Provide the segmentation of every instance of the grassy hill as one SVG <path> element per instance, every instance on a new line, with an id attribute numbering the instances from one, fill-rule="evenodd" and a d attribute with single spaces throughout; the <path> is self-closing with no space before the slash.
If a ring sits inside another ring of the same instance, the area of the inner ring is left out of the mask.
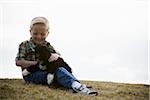
<path id="1" fill-rule="evenodd" d="M 71 92 L 73 91 L 62 88 L 60 88 L 53 86 L 49 87 L 40 85 L 28 84 L 27 84 L 21 79 L 0 79 L 0 100 L 149 100 L 149 91 L 150 87 L 149 85 L 139 84 L 133 84 L 115 83 L 109 82 L 91 81 L 82 81 L 80 82 L 93 87 L 93 89 L 99 92 L 99 95 L 97 96 L 90 96 L 73 93 Z"/>

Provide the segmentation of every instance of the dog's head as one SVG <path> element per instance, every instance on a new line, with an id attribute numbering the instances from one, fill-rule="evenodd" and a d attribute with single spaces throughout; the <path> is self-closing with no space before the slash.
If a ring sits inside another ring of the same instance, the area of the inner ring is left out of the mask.
<path id="1" fill-rule="evenodd" d="M 35 51 L 38 55 L 39 53 L 39 59 L 45 62 L 46 61 L 48 60 L 51 55 L 51 53 L 49 49 L 45 46 L 37 46 L 35 49 Z"/>

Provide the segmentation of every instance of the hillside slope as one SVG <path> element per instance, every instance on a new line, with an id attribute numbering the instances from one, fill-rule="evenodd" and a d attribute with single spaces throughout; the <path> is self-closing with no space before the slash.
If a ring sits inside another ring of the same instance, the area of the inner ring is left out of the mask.
<path id="1" fill-rule="evenodd" d="M 83 83 L 87 85 L 92 86 L 95 91 L 96 89 L 99 93 L 99 95 L 97 96 L 90 96 L 73 93 L 71 92 L 73 91 L 62 88 L 58 88 L 53 86 L 49 87 L 40 85 L 28 84 L 27 84 L 21 79 L 0 79 L 0 100 L 149 100 L 149 90 L 150 86 L 149 85 L 139 84 L 129 84 L 117 83 L 107 82 L 89 81 L 81 81 L 81 83 Z"/>

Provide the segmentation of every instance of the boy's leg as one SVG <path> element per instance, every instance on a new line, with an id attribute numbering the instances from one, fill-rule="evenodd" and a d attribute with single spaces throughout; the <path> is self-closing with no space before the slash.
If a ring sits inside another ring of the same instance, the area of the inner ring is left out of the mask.
<path id="1" fill-rule="evenodd" d="M 54 74 L 55 75 L 55 79 L 58 83 L 64 87 L 71 89 L 72 89 L 77 92 L 82 94 L 93 95 L 98 95 L 98 92 L 89 90 L 85 85 L 80 84 L 80 82 L 69 72 L 65 69 L 66 68 L 61 67 L 59 68 L 58 68 Z"/>
<path id="2" fill-rule="evenodd" d="M 72 88 L 72 84 L 74 81 L 78 81 L 79 82 L 73 75 L 64 68 L 62 67 L 59 68 L 55 71 L 54 76 L 56 78 L 54 78 L 58 83 L 59 84 L 66 88 L 72 89 L 70 88 Z"/>
<path id="3" fill-rule="evenodd" d="M 47 78 L 48 72 L 47 71 L 43 71 L 39 70 L 40 71 L 37 71 L 33 73 L 23 77 L 26 82 L 36 84 L 47 84 Z"/>

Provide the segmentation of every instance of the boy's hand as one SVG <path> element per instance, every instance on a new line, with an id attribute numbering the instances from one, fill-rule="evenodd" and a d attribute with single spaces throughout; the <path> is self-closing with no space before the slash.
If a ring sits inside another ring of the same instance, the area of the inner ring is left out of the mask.
<path id="1" fill-rule="evenodd" d="M 50 62 L 52 62 L 56 60 L 61 56 L 56 53 L 51 53 L 51 55 L 49 59 L 47 60 Z"/>

